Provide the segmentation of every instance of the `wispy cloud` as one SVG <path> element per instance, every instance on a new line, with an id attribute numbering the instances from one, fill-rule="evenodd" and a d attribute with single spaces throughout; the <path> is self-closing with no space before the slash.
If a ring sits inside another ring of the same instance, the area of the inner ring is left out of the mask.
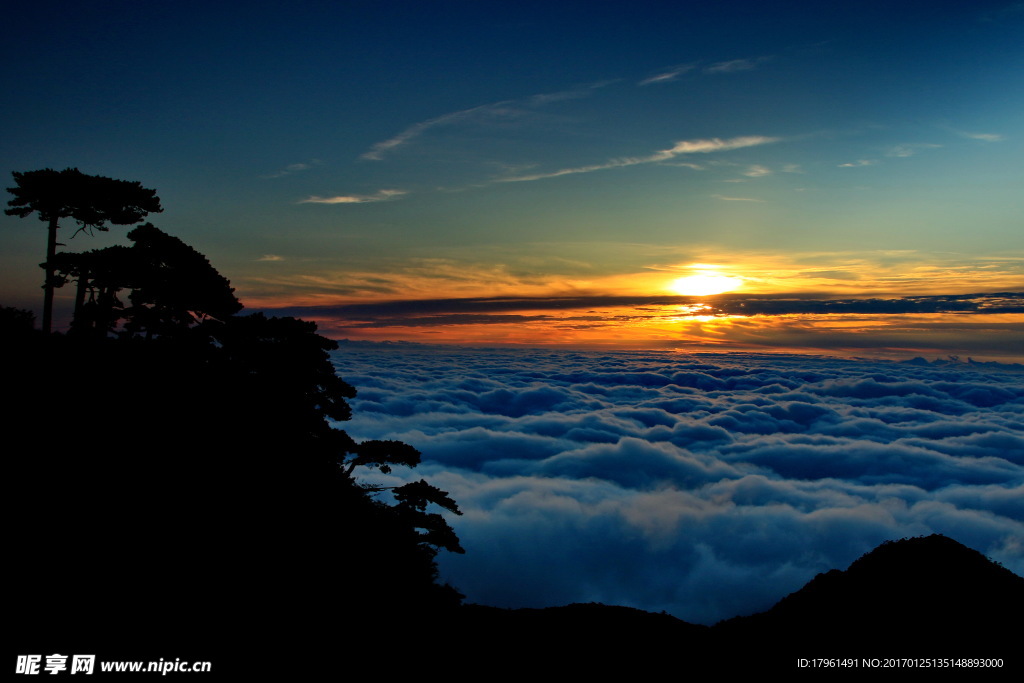
<path id="1" fill-rule="evenodd" d="M 614 159 L 599 164 L 563 169 L 551 172 L 502 178 L 497 182 L 523 182 L 574 174 L 667 161 L 686 154 L 707 153 L 757 146 L 777 142 L 782 138 L 765 136 L 743 136 L 727 139 L 716 138 L 678 141 L 673 147 L 640 157 L 629 157 Z"/>
<path id="2" fill-rule="evenodd" d="M 284 259 L 283 257 L 278 255 L 272 254 L 266 254 L 255 260 L 259 262 L 274 262 L 283 261 Z"/>
<path id="3" fill-rule="evenodd" d="M 712 197 L 719 200 L 728 201 L 755 202 L 762 203 L 766 200 L 744 197 L 739 197 L 727 196 L 718 194 L 714 194 Z"/>
<path id="4" fill-rule="evenodd" d="M 665 155 L 665 158 L 670 158 L 680 154 L 699 153 L 704 153 L 730 150 L 778 142 L 782 138 L 763 136 L 741 136 L 724 140 L 717 138 L 682 141 L 677 142 L 673 148 L 658 153 L 654 156 Z"/>
<path id="5" fill-rule="evenodd" d="M 771 175 L 773 171 L 763 166 L 757 165 L 751 165 L 746 170 L 741 172 L 742 175 L 753 178 Z"/>
<path id="6" fill-rule="evenodd" d="M 705 74 L 719 74 L 732 73 L 753 70 L 761 63 L 771 59 L 770 57 L 756 57 L 730 60 L 718 62 L 705 66 L 700 70 Z M 639 81 L 637 85 L 644 86 L 675 81 L 679 76 L 698 69 L 698 63 L 689 63 L 669 67 L 656 74 Z"/>
<path id="7" fill-rule="evenodd" d="M 875 165 L 877 162 L 877 160 L 861 159 L 856 161 L 839 164 L 838 167 L 842 168 L 846 168 L 861 167 Z"/>
<path id="8" fill-rule="evenodd" d="M 261 176 L 263 179 L 271 179 L 278 178 L 309 170 L 322 163 L 319 159 L 314 159 L 307 162 L 303 162 L 290 164 L 275 173 Z"/>
<path id="9" fill-rule="evenodd" d="M 687 64 L 683 65 L 678 65 L 660 73 L 642 80 L 637 85 L 644 86 L 659 83 L 664 83 L 673 81 L 683 74 L 691 71 L 696 68 L 696 64 Z"/>
<path id="10" fill-rule="evenodd" d="M 913 156 L 923 150 L 943 147 L 939 144 L 927 143 L 908 143 L 892 147 L 885 155 L 891 157 L 903 158 Z"/>
<path id="11" fill-rule="evenodd" d="M 376 143 L 359 158 L 364 160 L 377 161 L 382 160 L 384 156 L 409 143 L 431 129 L 446 126 L 460 124 L 477 124 L 500 119 L 516 118 L 526 115 L 529 109 L 541 107 L 550 103 L 585 97 L 594 90 L 608 85 L 611 81 L 602 81 L 593 84 L 556 92 L 539 94 L 520 99 L 505 100 L 449 113 L 414 124 L 389 139 Z"/>
<path id="12" fill-rule="evenodd" d="M 368 203 L 384 201 L 395 199 L 403 195 L 407 194 L 407 191 L 394 189 L 383 189 L 372 195 L 345 195 L 330 197 L 326 197 L 312 196 L 299 202 L 300 203 L 335 204 L 349 204 Z"/>
<path id="13" fill-rule="evenodd" d="M 758 64 L 768 60 L 768 57 L 759 57 L 751 59 L 736 59 L 716 63 L 704 68 L 704 72 L 710 74 L 732 73 L 751 70 L 756 68 Z"/>
<path id="14" fill-rule="evenodd" d="M 997 134 L 976 132 L 958 131 L 958 134 L 966 138 L 991 142 L 996 142 L 1004 140 L 1004 136 Z"/>
<path id="15" fill-rule="evenodd" d="M 485 116 L 494 117 L 509 114 L 507 110 L 500 107 L 503 103 L 496 103 L 476 107 L 447 114 L 412 125 L 393 137 L 375 144 L 368 151 L 361 155 L 360 159 L 377 161 L 383 159 L 384 155 L 413 140 L 431 128 L 480 118 Z"/>

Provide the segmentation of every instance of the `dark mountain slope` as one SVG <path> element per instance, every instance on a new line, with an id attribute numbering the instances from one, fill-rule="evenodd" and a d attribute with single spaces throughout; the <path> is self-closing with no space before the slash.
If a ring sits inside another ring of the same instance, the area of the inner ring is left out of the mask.
<path id="1" fill-rule="evenodd" d="M 1024 659 L 1018 619 L 1024 610 L 1024 579 L 950 538 L 936 535 L 885 543 L 853 563 L 846 571 L 834 570 L 820 575 L 764 613 L 727 620 L 709 628 L 690 624 L 669 616 L 597 604 L 541 609 L 501 610 L 476 606 L 463 607 L 461 623 L 449 632 L 449 642 L 459 642 L 484 657 L 506 657 L 509 651 L 530 653 L 528 659 L 513 661 L 510 666 L 530 669 L 534 657 L 551 658 L 549 665 L 565 672 L 626 672 L 649 666 L 652 660 L 670 659 L 689 672 L 763 673 L 798 669 L 799 658 L 855 658 L 862 667 L 864 658 L 1002 658 L 1005 664 L 996 674 L 1019 669 Z"/>
<path id="2" fill-rule="evenodd" d="M 745 640 L 761 650 L 803 650 L 800 656 L 939 657 L 1007 657 L 1021 652 L 1019 616 L 1024 610 L 1024 579 L 948 537 L 935 535 L 885 543 L 856 561 L 845 571 L 834 570 L 820 575 L 765 613 L 724 621 L 713 628 L 717 641 Z"/>

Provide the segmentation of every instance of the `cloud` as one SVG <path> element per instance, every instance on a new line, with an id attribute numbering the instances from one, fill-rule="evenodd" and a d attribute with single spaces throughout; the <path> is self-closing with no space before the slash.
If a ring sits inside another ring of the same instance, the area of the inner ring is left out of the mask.
<path id="1" fill-rule="evenodd" d="M 269 179 L 278 178 L 309 170 L 315 166 L 323 163 L 321 160 L 313 159 L 308 162 L 294 163 L 286 166 L 277 172 L 272 174 L 261 176 L 262 178 Z"/>
<path id="2" fill-rule="evenodd" d="M 264 255 L 257 259 L 257 261 L 264 262 L 272 262 L 283 261 L 284 257 L 278 255 L 268 254 Z"/>
<path id="3" fill-rule="evenodd" d="M 958 131 L 958 134 L 966 138 L 991 142 L 996 142 L 1004 140 L 1004 136 L 998 134 L 975 132 Z"/>
<path id="4" fill-rule="evenodd" d="M 727 201 L 757 202 L 762 203 L 766 201 L 761 199 L 742 197 L 725 196 L 717 194 L 712 195 L 712 197 L 720 200 Z"/>
<path id="5" fill-rule="evenodd" d="M 763 166 L 757 165 L 750 165 L 745 171 L 741 171 L 741 174 L 748 177 L 761 177 L 771 175 L 773 171 Z"/>
<path id="6" fill-rule="evenodd" d="M 475 602 L 500 606 L 546 606 L 594 600 L 671 613 L 700 624 L 764 609 L 826 569 L 841 568 L 884 540 L 936 532 L 951 536 L 1024 574 L 1024 369 L 1012 366 L 841 360 L 818 356 L 738 354 L 691 354 L 678 351 L 590 352 L 531 349 L 490 350 L 419 345 L 345 344 L 332 356 L 341 375 L 358 389 L 352 421 L 343 425 L 356 439 L 391 438 L 408 441 L 424 454 L 417 472 L 372 476 L 386 486 L 422 476 L 453 495 L 465 515 L 450 520 L 468 553 L 439 558 L 442 575 Z"/>
<path id="7" fill-rule="evenodd" d="M 321 306 L 295 306 L 277 309 L 279 314 L 316 317 L 339 316 L 398 318 L 446 315 L 473 315 L 530 311 L 590 310 L 609 307 L 650 307 L 653 312 L 659 306 L 678 306 L 700 302 L 703 306 L 695 313 L 702 316 L 710 314 L 742 315 L 744 311 L 751 315 L 788 315 L 804 313 L 827 314 L 860 314 L 959 313 L 1000 314 L 1010 311 L 1019 311 L 1024 305 L 1024 294 L 918 296 L 895 298 L 852 298 L 848 299 L 804 298 L 784 294 L 753 296 L 733 293 L 720 295 L 711 300 L 701 297 L 670 295 L 655 297 L 648 295 L 614 296 L 485 297 L 465 298 L 401 300 Z M 848 280 L 858 280 L 861 276 L 852 270 L 806 271 L 806 277 Z M 674 317 L 680 317 L 679 309 L 671 311 Z"/>
<path id="8" fill-rule="evenodd" d="M 510 115 L 509 110 L 503 107 L 507 102 L 484 105 L 447 114 L 412 125 L 391 138 L 374 144 L 369 150 L 361 155 L 360 159 L 378 161 L 383 159 L 384 155 L 406 144 L 430 129 L 435 127 L 468 121 L 485 116 L 492 117 L 503 115 Z"/>
<path id="9" fill-rule="evenodd" d="M 502 178 L 497 182 L 523 182 L 588 172 L 668 161 L 678 156 L 690 154 L 700 154 L 731 150 L 768 144 L 780 141 L 780 137 L 758 136 L 743 136 L 728 139 L 716 138 L 678 141 L 670 148 L 640 157 L 628 157 L 615 159 L 599 164 L 563 169 L 551 172 Z"/>
<path id="10" fill-rule="evenodd" d="M 891 157 L 903 158 L 913 156 L 922 150 L 939 148 L 943 145 L 928 143 L 908 143 L 892 147 L 885 155 Z"/>
<path id="11" fill-rule="evenodd" d="M 685 64 L 672 67 L 668 70 L 642 80 L 637 85 L 644 86 L 659 83 L 664 83 L 674 81 L 681 75 L 690 72 L 696 68 L 696 64 Z"/>
<path id="12" fill-rule="evenodd" d="M 736 59 L 714 63 L 701 69 L 706 74 L 716 74 L 733 73 L 755 69 L 761 63 L 770 59 L 768 56 L 749 59 Z M 697 68 L 697 64 L 691 63 L 670 67 L 665 70 L 638 82 L 638 86 L 643 86 L 674 81 L 681 75 L 693 71 Z"/>
<path id="13" fill-rule="evenodd" d="M 1021 359 L 1019 340 L 1024 300 L 1018 295 L 959 295 L 889 299 L 824 299 L 788 295 L 764 296 L 725 295 L 703 298 L 668 295 L 653 298 L 650 294 L 627 296 L 512 297 L 406 300 L 340 305 L 296 306 L 268 309 L 277 315 L 292 315 L 316 321 L 323 333 L 335 338 L 428 340 L 497 345 L 546 343 L 552 345 L 703 348 L 784 350 L 815 349 L 841 354 L 904 357 L 957 355 L 963 357 Z M 832 286 L 863 286 L 854 273 L 812 271 L 807 275 Z M 338 293 L 350 298 L 356 293 L 349 288 Z M 380 291 L 398 294 L 401 288 L 389 287 Z"/>
<path id="14" fill-rule="evenodd" d="M 849 162 L 837 165 L 841 168 L 861 167 L 873 165 L 877 164 L 877 160 L 861 159 L 854 162 Z"/>
<path id="15" fill-rule="evenodd" d="M 720 62 L 711 65 L 705 68 L 704 72 L 709 74 L 732 73 L 751 70 L 757 67 L 758 64 L 768 60 L 768 57 L 759 57 L 751 59 L 737 59 Z"/>
<path id="16" fill-rule="evenodd" d="M 862 276 L 855 272 L 844 270 L 822 270 L 820 271 L 805 271 L 804 276 L 806 277 L 839 280 L 859 280 Z"/>
<path id="17" fill-rule="evenodd" d="M 682 141 L 676 143 L 671 149 L 658 153 L 659 155 L 666 154 L 670 158 L 680 154 L 699 153 L 706 153 L 736 149 L 778 142 L 782 138 L 762 136 L 742 136 L 724 140 L 719 138 Z"/>
<path id="18" fill-rule="evenodd" d="M 898 345 L 916 355 L 941 352 L 982 357 L 982 347 L 1011 337 L 1015 314 L 1024 312 L 1020 295 L 977 295 L 978 292 L 1024 292 L 1024 257 L 1011 251 L 996 256 L 904 250 L 791 253 L 765 250 L 693 251 L 686 247 L 621 243 L 539 242 L 482 249 L 478 246 L 444 247 L 445 258 L 390 258 L 371 268 L 354 254 L 327 254 L 296 269 L 262 269 L 235 284 L 245 288 L 248 305 L 316 319 L 334 336 L 347 337 L 346 325 L 388 322 L 393 336 L 353 334 L 353 338 L 416 339 L 414 330 L 398 330 L 404 318 L 421 324 L 426 316 L 513 314 L 530 317 L 518 331 L 511 325 L 490 325 L 493 343 L 523 342 L 537 335 L 556 343 L 585 342 L 603 326 L 621 342 L 655 345 L 680 339 L 669 330 L 685 332 L 695 316 L 745 316 L 706 321 L 706 330 L 719 329 L 721 340 L 732 338 L 749 314 L 802 316 L 784 321 L 762 318 L 758 326 L 765 330 L 801 324 L 802 344 L 812 343 L 817 332 L 839 331 L 853 316 L 876 331 L 903 329 L 906 335 Z M 744 291 L 702 300 L 678 296 L 667 287 L 683 270 L 706 269 L 693 264 L 716 264 L 713 269 L 744 277 Z M 460 324 L 461 332 L 477 334 L 481 343 L 488 332 Z M 850 331 L 846 338 L 859 343 L 869 337 Z M 780 345 L 765 336 L 756 344 Z M 457 331 L 437 328 L 437 334 L 454 335 Z M 758 196 L 723 191 L 721 196 Z"/>
<path id="19" fill-rule="evenodd" d="M 445 114 L 411 125 L 391 138 L 374 144 L 371 148 L 359 157 L 364 160 L 379 161 L 387 155 L 404 146 L 431 129 L 446 126 L 462 124 L 478 124 L 498 120 L 506 120 L 525 116 L 530 108 L 542 107 L 550 103 L 580 98 L 589 95 L 593 90 L 607 86 L 612 81 L 602 81 L 588 85 L 561 91 L 533 95 L 525 98 L 499 101 Z"/>
<path id="20" fill-rule="evenodd" d="M 407 191 L 394 189 L 383 189 L 372 195 L 346 195 L 330 197 L 326 197 L 312 196 L 299 202 L 300 203 L 335 204 L 347 204 L 368 203 L 384 201 L 395 199 L 403 195 L 407 194 Z"/>

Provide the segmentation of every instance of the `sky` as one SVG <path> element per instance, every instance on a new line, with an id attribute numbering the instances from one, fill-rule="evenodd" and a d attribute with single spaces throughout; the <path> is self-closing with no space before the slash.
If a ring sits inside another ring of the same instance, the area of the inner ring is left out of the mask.
<path id="1" fill-rule="evenodd" d="M 863 2 L 825 7 L 806 3 L 284 2 L 223 3 L 42 1 L 5 8 L 9 31 L 3 45 L 0 157 L 7 172 L 75 167 L 86 173 L 138 181 L 157 190 L 166 211 L 149 218 L 199 250 L 232 282 L 246 307 L 310 318 L 334 338 L 522 346 L 812 352 L 899 358 L 952 355 L 1021 361 L 1024 261 L 1021 234 L 1024 175 L 1024 4 L 1017 2 Z M 33 218 L 1 217 L 0 300 L 38 311 L 46 230 Z M 125 243 L 123 228 L 91 238 L 61 233 L 70 251 Z M 852 311 L 808 301 L 885 299 Z M 66 311 L 71 289 L 58 291 L 58 310 Z"/>
<path id="2" fill-rule="evenodd" d="M 400 439 L 424 452 L 421 467 L 371 479 L 384 484 L 424 478 L 450 492 L 465 514 L 450 519 L 468 553 L 440 557 L 442 574 L 473 601 L 504 606 L 540 606 L 595 600 L 662 611 L 700 624 L 765 608 L 821 571 L 843 567 L 884 540 L 937 532 L 949 535 L 1024 574 L 1024 388 L 1018 363 L 1024 363 L 1024 4 L 1013 0 L 810 2 L 252 1 L 55 1 L 5 5 L 0 77 L 0 173 L 70 167 L 155 188 L 165 210 L 149 219 L 209 257 L 248 309 L 315 320 L 323 334 L 346 342 L 333 357 L 341 376 L 360 390 L 347 429 L 357 439 Z M 0 217 L 0 304 L 40 311 L 46 231 L 37 219 Z M 65 224 L 59 237 L 73 252 L 127 243 L 124 227 L 90 237 Z M 57 329 L 67 329 L 72 287 L 57 290 Z"/>

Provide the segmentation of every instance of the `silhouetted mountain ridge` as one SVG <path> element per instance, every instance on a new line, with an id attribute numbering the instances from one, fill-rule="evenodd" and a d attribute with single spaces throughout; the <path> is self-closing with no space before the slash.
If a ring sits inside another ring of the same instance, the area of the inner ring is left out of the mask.
<path id="1" fill-rule="evenodd" d="M 611 665 L 625 667 L 639 647 L 652 653 L 666 647 L 678 657 L 683 652 L 704 662 L 729 661 L 729 670 L 766 671 L 797 668 L 799 658 L 1004 658 L 1005 670 L 1020 667 L 1019 628 L 1014 625 L 1024 607 L 1024 579 L 955 540 L 938 534 L 884 543 L 842 570 L 835 569 L 822 573 L 763 613 L 726 620 L 710 627 L 691 624 L 668 615 L 597 604 L 537 609 L 500 610 L 475 606 L 463 607 L 464 629 L 472 642 L 474 633 L 488 634 L 472 645 L 487 650 L 487 643 L 514 642 L 525 634 L 543 651 L 548 643 L 560 643 L 569 632 L 601 656 L 593 665 L 577 662 L 577 666 L 601 671 Z"/>
<path id="2" fill-rule="evenodd" d="M 1008 626 L 1009 617 L 1024 610 L 1024 579 L 945 535 L 933 535 L 885 543 L 853 562 L 846 571 L 833 570 L 819 575 L 798 591 L 786 597 L 765 613 L 725 621 L 714 628 L 725 637 L 757 637 L 758 633 L 779 632 L 817 647 L 842 643 L 861 649 L 899 648 L 906 656 L 949 656 L 950 650 L 973 652 L 962 656 L 1008 656 L 1019 634 Z"/>

